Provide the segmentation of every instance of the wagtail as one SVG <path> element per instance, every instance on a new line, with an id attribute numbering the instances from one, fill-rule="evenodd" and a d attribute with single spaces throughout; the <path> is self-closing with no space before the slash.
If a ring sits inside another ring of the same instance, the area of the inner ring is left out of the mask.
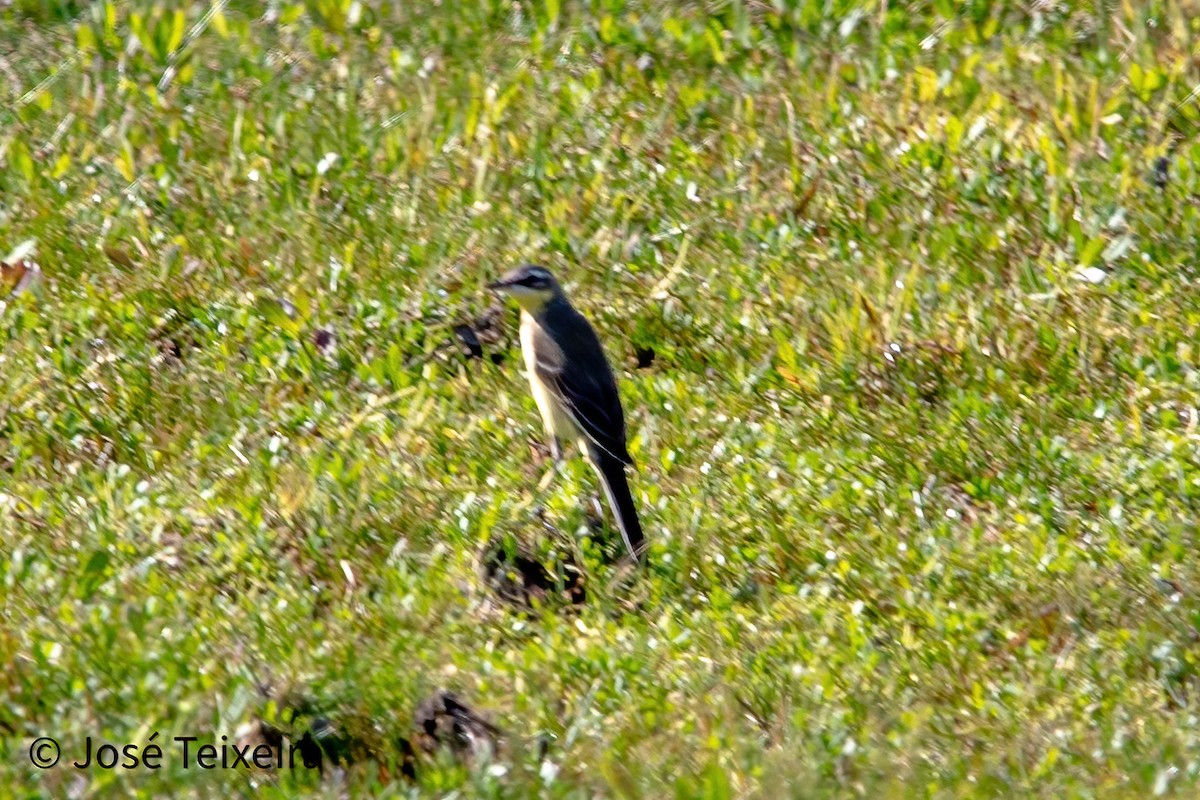
<path id="1" fill-rule="evenodd" d="M 627 449 L 624 417 L 615 378 L 593 326 L 570 303 L 559 283 L 547 269 L 530 264 L 511 271 L 487 287 L 512 296 L 521 307 L 520 339 L 531 388 L 549 439 L 553 459 L 562 459 L 564 443 L 581 440 L 586 457 L 597 473 L 626 545 L 636 561 L 643 557 L 644 538 L 624 468 L 633 463 Z"/>

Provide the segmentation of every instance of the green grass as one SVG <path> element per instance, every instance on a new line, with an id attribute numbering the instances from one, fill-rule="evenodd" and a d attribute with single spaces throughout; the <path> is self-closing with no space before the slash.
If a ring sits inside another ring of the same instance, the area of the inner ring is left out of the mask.
<path id="1" fill-rule="evenodd" d="M 18 293 L 0 284 L 0 779 L 8 796 L 185 796 L 790 797 L 1194 797 L 1200 766 L 1200 554 L 1198 207 L 1200 13 L 1191 0 L 1097 3 L 512 1 L 417 3 L 336 0 L 166 3 L 15 0 L 0 7 L 0 255 L 29 242 L 42 279 Z M 615 566 L 619 537 L 588 519 L 594 478 L 575 460 L 541 490 L 540 422 L 519 366 L 513 308 L 483 361 L 462 358 L 452 330 L 492 304 L 483 284 L 523 260 L 551 266 L 598 329 L 618 370 L 638 472 L 632 478 L 650 543 L 649 568 L 631 577 Z M 381 741 L 408 734 L 418 700 L 445 685 L 508 732 L 494 763 L 423 758 L 416 787 L 360 762 L 341 775 L 182 769 L 173 736 L 215 741 L 260 717 L 280 721 L 286 692 L 302 693 L 344 728 L 358 723 Z M 587 604 L 522 613 L 497 602 L 476 571 L 480 553 L 494 537 L 541 552 L 568 551 L 586 574 Z M 157 730 L 167 752 L 162 770 L 74 770 L 85 739 L 142 744 Z M 29 742 L 42 735 L 62 741 L 65 761 L 43 772 L 29 766 Z M 654 363 L 638 369 L 636 349 L 653 348 Z"/>

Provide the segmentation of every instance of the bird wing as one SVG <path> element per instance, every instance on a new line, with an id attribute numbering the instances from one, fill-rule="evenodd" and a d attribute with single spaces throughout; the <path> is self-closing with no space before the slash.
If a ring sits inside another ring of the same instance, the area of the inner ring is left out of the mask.
<path id="1" fill-rule="evenodd" d="M 560 344 L 551 339 L 540 324 L 534 332 L 535 371 L 544 384 L 548 387 L 590 441 L 603 451 L 624 464 L 632 464 L 626 445 L 623 413 L 615 381 L 593 332 L 588 327 L 589 339 L 582 347 L 573 347 L 568 357 Z"/>

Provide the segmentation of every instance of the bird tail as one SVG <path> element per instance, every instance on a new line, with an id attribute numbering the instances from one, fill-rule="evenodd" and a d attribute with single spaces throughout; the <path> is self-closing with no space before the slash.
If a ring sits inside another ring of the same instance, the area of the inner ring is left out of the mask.
<path id="1" fill-rule="evenodd" d="M 625 472 L 625 465 L 617 458 L 593 445 L 589 449 L 592 463 L 596 471 L 625 543 L 635 561 L 642 561 L 644 553 L 644 539 L 642 530 Z"/>

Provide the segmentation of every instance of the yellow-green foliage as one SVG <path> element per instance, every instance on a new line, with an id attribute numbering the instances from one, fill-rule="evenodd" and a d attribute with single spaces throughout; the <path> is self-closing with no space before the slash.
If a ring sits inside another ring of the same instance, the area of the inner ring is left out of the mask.
<path id="1" fill-rule="evenodd" d="M 15 1 L 0 6 L 0 255 L 19 249 L 0 285 L 0 797 L 442 796 L 509 797 L 1194 797 L 1200 764 L 1197 504 L 1200 499 L 1197 107 L 1200 19 L 1193 2 L 856 2 L 568 0 Z M 651 548 L 644 573 L 622 574 L 616 535 L 588 524 L 593 478 L 576 460 L 555 476 L 529 445 L 543 434 L 516 357 L 513 309 L 480 361 L 461 357 L 453 329 L 486 311 L 485 282 L 524 260 L 552 266 L 596 325 L 618 369 L 638 472 L 632 478 Z M 415 787 L 362 763 L 342 775 L 182 769 L 170 747 L 162 770 L 32 769 L 27 750 L 36 736 L 54 736 L 74 758 L 88 736 L 118 744 L 191 735 L 217 741 L 258 716 L 278 716 L 278 692 L 299 686 L 332 719 L 355 714 L 384 739 L 409 731 L 414 703 L 446 685 L 510 733 L 495 764 L 426 760 Z M 566 547 L 587 575 L 587 604 L 526 613 L 496 604 L 475 571 L 479 551 L 495 537 L 544 553 Z"/>

